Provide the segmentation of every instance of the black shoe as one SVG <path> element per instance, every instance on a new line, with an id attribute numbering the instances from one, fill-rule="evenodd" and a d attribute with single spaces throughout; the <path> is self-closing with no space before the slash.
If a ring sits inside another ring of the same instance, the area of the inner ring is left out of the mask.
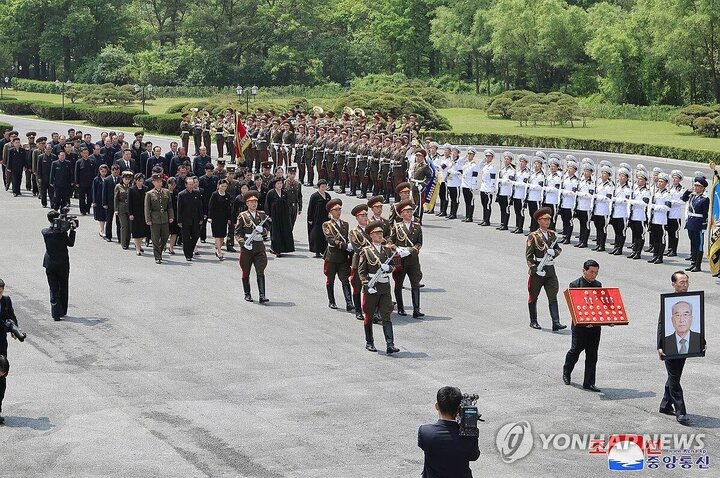
<path id="1" fill-rule="evenodd" d="M 593 392 L 600 392 L 602 391 L 593 384 L 590 385 L 584 386 L 582 388 Z"/>
<path id="2" fill-rule="evenodd" d="M 570 375 L 563 373 L 563 381 L 565 385 L 570 385 L 571 382 Z"/>
<path id="3" fill-rule="evenodd" d="M 158 264 L 161 264 L 162 262 L 163 261 L 159 259 L 155 261 L 157 265 Z"/>
<path id="4" fill-rule="evenodd" d="M 692 261 L 692 257 L 690 256 L 691 257 L 686 257 L 685 260 L 688 261 Z"/>
<path id="5" fill-rule="evenodd" d="M 399 352 L 400 350 L 392 344 L 388 344 L 386 349 L 386 353 L 389 354 L 391 354 Z"/>
<path id="6" fill-rule="evenodd" d="M 570 238 L 566 238 L 563 242 L 562 240 L 562 244 L 567 245 L 571 244 L 571 242 Z"/>
<path id="7" fill-rule="evenodd" d="M 319 253 L 315 253 L 314 258 L 322 258 L 321 254 Z"/>
<path id="8" fill-rule="evenodd" d="M 366 350 L 370 351 L 371 352 L 377 352 L 377 350 L 374 345 L 373 343 L 366 343 L 366 347 L 365 345 Z"/>
<path id="9" fill-rule="evenodd" d="M 363 313 L 357 310 L 355 312 L 355 316 L 357 320 L 364 321 Z"/>
<path id="10" fill-rule="evenodd" d="M 403 316 L 407 316 L 407 314 L 403 308 L 399 308 L 397 312 L 398 315 Z"/>
<path id="11" fill-rule="evenodd" d="M 676 415 L 673 409 L 666 409 L 660 408 L 659 411 L 659 413 L 669 415 L 674 416 Z"/>
<path id="12" fill-rule="evenodd" d="M 425 316 L 425 314 L 419 311 L 421 310 L 417 309 L 413 311 L 413 318 L 421 318 Z"/>
<path id="13" fill-rule="evenodd" d="M 105 238 L 105 241 L 108 242 L 112 242 L 114 241 L 110 238 Z"/>
<path id="14" fill-rule="evenodd" d="M 687 415 L 682 414 L 684 415 L 677 415 L 676 419 L 678 423 L 679 423 L 682 425 L 689 425 L 689 420 L 687 416 Z"/>
<path id="15" fill-rule="evenodd" d="M 594 249 L 598 252 L 606 252 L 606 251 L 605 247 L 600 247 L 602 248 Z"/>
<path id="16" fill-rule="evenodd" d="M 259 303 L 265 303 L 269 302 L 269 299 L 263 296 L 260 296 L 259 299 Z"/>
<path id="17" fill-rule="evenodd" d="M 0 425 L 2 425 L 6 422 L 5 421 L 4 417 L 0 416 Z"/>
<path id="18" fill-rule="evenodd" d="M 501 225 L 495 229 L 501 231 L 508 230 L 508 227 L 504 225 Z"/>
<path id="19" fill-rule="evenodd" d="M 232 246 L 227 246 L 226 249 L 227 252 L 237 252 L 236 249 Z"/>
<path id="20" fill-rule="evenodd" d="M 437 217 L 445 217 L 448 215 L 444 212 L 441 212 L 437 214 Z"/>
<path id="21" fill-rule="evenodd" d="M 530 325 L 530 327 L 534 329 L 541 330 L 541 326 L 539 324 L 536 320 L 531 320 Z"/>
<path id="22" fill-rule="evenodd" d="M 699 266 L 695 266 L 688 271 L 693 272 L 701 272 L 701 267 Z"/>
<path id="23" fill-rule="evenodd" d="M 333 309 L 337 309 L 337 305 L 334 303 L 330 302 L 328 306 L 329 308 Z"/>
<path id="24" fill-rule="evenodd" d="M 192 257 L 186 257 L 185 260 L 189 262 L 192 261 Z"/>
<path id="25" fill-rule="evenodd" d="M 612 255 L 623 255 L 622 249 L 617 249 L 616 251 L 612 252 Z"/>
<path id="26" fill-rule="evenodd" d="M 669 251 L 671 252 L 664 254 L 668 257 L 676 257 L 677 255 L 678 254 L 674 251 Z"/>
<path id="27" fill-rule="evenodd" d="M 598 251 L 600 247 L 601 246 L 597 245 L 591 250 L 596 251 Z"/>
<path id="28" fill-rule="evenodd" d="M 483 221 L 478 224 L 480 226 L 490 226 L 490 223 L 486 221 Z"/>
<path id="29" fill-rule="evenodd" d="M 453 214 L 447 216 L 447 219 L 451 220 L 453 219 L 457 219 L 457 216 Z"/>
<path id="30" fill-rule="evenodd" d="M 576 245 L 576 247 L 581 248 L 588 248 L 587 243 L 583 242 Z"/>
<path id="31" fill-rule="evenodd" d="M 651 263 L 657 263 L 655 262 L 659 259 L 657 258 L 659 257 L 655 256 L 646 262 Z"/>
<path id="32" fill-rule="evenodd" d="M 199 251 L 194 251 L 194 255 L 198 256 L 200 255 L 200 251 L 198 250 Z"/>
<path id="33" fill-rule="evenodd" d="M 249 294 L 245 294 L 244 296 L 244 300 L 249 302 L 253 302 L 252 296 Z"/>
<path id="34" fill-rule="evenodd" d="M 61 321 L 64 320 L 60 317 L 53 317 L 53 320 L 56 321 Z"/>
<path id="35" fill-rule="evenodd" d="M 552 330 L 553 332 L 565 329 L 568 326 L 558 323 L 554 323 L 552 327 Z"/>

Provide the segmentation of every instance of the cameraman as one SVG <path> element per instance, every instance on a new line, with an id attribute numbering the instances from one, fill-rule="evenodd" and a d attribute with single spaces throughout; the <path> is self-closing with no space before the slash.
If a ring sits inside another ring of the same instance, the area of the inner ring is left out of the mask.
<path id="1" fill-rule="evenodd" d="M 418 431 L 418 446 L 426 453 L 422 478 L 473 478 L 468 462 L 477 460 L 480 454 L 478 443 L 478 437 L 470 437 L 460 436 L 459 425 L 456 420 L 461 404 L 462 392 L 456 387 L 445 386 L 438 390 L 435 407 L 439 415 L 439 420 L 434 424 L 421 425 Z"/>
<path id="2" fill-rule="evenodd" d="M 51 226 L 42 230 L 46 251 L 44 257 L 43 266 L 46 270 L 46 274 L 50 291 L 51 315 L 55 321 L 59 321 L 67 314 L 68 302 L 68 285 L 70 266 L 68 251 L 68 247 L 74 247 L 77 223 L 75 219 L 61 218 L 61 214 L 57 210 L 52 210 L 46 215 Z M 62 223 L 69 222 L 69 226 Z"/>
<path id="3" fill-rule="evenodd" d="M 0 278 L 0 425 L 4 424 L 4 418 L 1 416 L 2 412 L 2 402 L 4 398 L 6 387 L 6 378 L 9 366 L 7 360 L 7 352 L 8 348 L 7 335 L 10 331 L 6 325 L 6 321 L 13 321 L 17 326 L 17 320 L 15 315 L 10 297 L 4 296 L 4 291 L 5 285 L 4 281 Z M 13 334 L 14 339 L 16 338 Z"/>

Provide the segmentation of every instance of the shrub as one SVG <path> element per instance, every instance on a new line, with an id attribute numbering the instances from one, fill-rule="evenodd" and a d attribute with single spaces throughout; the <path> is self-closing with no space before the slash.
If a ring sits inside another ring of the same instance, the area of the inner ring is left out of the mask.
<path id="1" fill-rule="evenodd" d="M 180 114 L 170 114 L 150 115 L 146 114 L 144 115 L 136 115 L 134 119 L 135 123 L 145 129 L 155 131 L 162 134 L 175 136 L 180 134 L 180 130 L 179 126 L 180 122 Z"/>
<path id="2" fill-rule="evenodd" d="M 561 92 L 535 93 L 525 90 L 512 90 L 501 93 L 493 98 L 487 108 L 487 113 L 489 117 L 512 119 L 519 122 L 521 126 L 527 126 L 530 121 L 535 126 L 539 122 L 548 122 L 551 126 L 569 123 L 574 126 L 573 121 L 578 118 L 583 118 L 583 127 L 590 116 L 588 112 L 580 108 L 576 99 L 570 95 Z"/>
<path id="3" fill-rule="evenodd" d="M 86 119 L 99 126 L 129 126 L 133 125 L 135 115 L 143 115 L 142 111 L 136 108 L 118 107 L 111 108 L 88 108 L 86 111 Z"/>
<path id="4" fill-rule="evenodd" d="M 697 150 L 649 144 L 606 141 L 602 140 L 522 135 L 459 133 L 455 133 L 444 131 L 427 131 L 422 134 L 431 136 L 435 141 L 461 145 L 484 145 L 526 147 L 535 149 L 541 148 L 579 150 L 642 155 L 664 158 L 672 158 L 703 163 L 713 162 L 720 163 L 720 152 Z"/>
<path id="5" fill-rule="evenodd" d="M 12 130 L 14 126 L 8 123 L 0 122 L 0 133 L 1 133 L 7 130 Z"/>
<path id="6" fill-rule="evenodd" d="M 717 131 L 714 119 L 720 109 L 720 103 L 710 107 L 703 105 L 693 104 L 679 110 L 676 115 L 672 118 L 672 122 L 679 126 L 690 126 L 694 133 L 708 135 L 717 136 Z"/>
<path id="7" fill-rule="evenodd" d="M 12 78 L 12 85 L 14 89 L 24 91 L 41 93 L 58 94 L 59 90 L 53 81 L 46 81 L 16 78 Z M 82 88 L 95 85 L 79 83 L 73 83 L 72 88 Z"/>
<path id="8" fill-rule="evenodd" d="M 42 102 L 35 102 L 32 106 L 33 113 L 39 117 L 51 120 L 59 120 L 63 119 L 63 106 L 52 103 Z M 86 119 L 87 107 L 80 105 L 66 104 L 64 110 L 64 120 L 82 120 Z"/>
<path id="9" fill-rule="evenodd" d="M 24 100 L 2 100 L 0 103 L 0 110 L 9 115 L 33 115 L 34 113 L 32 107 L 36 102 Z"/>
<path id="10" fill-rule="evenodd" d="M 331 109 L 339 114 L 346 105 L 352 108 L 362 108 L 369 116 L 378 110 L 383 116 L 390 112 L 399 117 L 404 114 L 415 113 L 418 117 L 418 121 L 425 128 L 444 130 L 450 130 L 450 125 L 448 120 L 437 112 L 436 108 L 419 96 L 403 95 L 385 92 L 360 92 L 351 90 L 351 92 L 336 99 L 331 105 Z"/>

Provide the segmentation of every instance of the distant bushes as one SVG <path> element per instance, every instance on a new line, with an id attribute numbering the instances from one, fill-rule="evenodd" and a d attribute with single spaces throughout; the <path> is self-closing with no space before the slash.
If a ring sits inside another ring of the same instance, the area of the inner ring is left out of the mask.
<path id="1" fill-rule="evenodd" d="M 82 104 L 66 104 L 64 108 L 64 120 L 86 120 L 100 126 L 131 126 L 135 116 L 144 114 L 139 109 L 126 107 L 99 107 Z M 63 118 L 63 107 L 53 103 L 38 101 L 3 100 L 0 103 L 0 110 L 11 115 L 36 115 L 42 118 L 52 120 L 59 120 Z"/>
<path id="2" fill-rule="evenodd" d="M 717 137 L 720 132 L 720 104 L 709 106 L 694 104 L 681 109 L 671 120 L 678 126 L 690 126 L 695 134 Z"/>

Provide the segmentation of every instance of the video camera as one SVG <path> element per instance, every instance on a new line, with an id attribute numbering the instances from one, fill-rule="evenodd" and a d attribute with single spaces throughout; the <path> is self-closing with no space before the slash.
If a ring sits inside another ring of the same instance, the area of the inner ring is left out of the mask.
<path id="1" fill-rule="evenodd" d="M 460 427 L 459 434 L 461 436 L 474 437 L 479 437 L 479 430 L 477 426 L 478 421 L 484 422 L 475 404 L 479 397 L 477 394 L 470 395 L 468 394 L 463 394 L 457 418 L 457 421 Z"/>
<path id="2" fill-rule="evenodd" d="M 76 229 L 79 225 L 79 221 L 76 215 L 69 215 L 69 207 L 64 207 L 60 209 L 60 215 L 53 221 L 52 228 L 54 232 L 67 232 L 72 229 Z"/>
<path id="3" fill-rule="evenodd" d="M 9 319 L 6 319 L 5 324 L 6 329 L 17 339 L 21 342 L 25 342 L 24 341 L 27 335 L 19 329 L 15 322 Z"/>

